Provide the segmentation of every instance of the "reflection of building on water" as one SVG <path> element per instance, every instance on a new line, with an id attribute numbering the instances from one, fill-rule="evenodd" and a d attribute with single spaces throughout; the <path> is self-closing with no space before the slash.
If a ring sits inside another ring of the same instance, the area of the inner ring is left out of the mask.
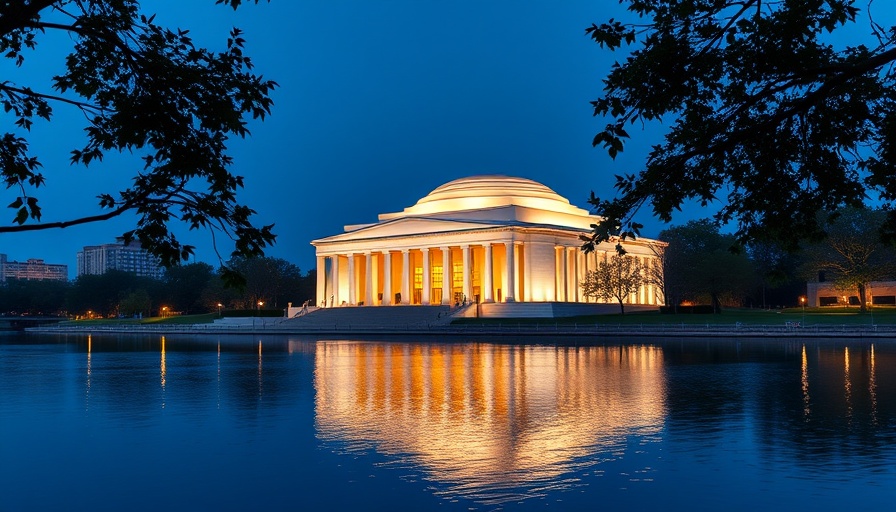
<path id="1" fill-rule="evenodd" d="M 373 449 L 421 467 L 432 479 L 455 486 L 457 491 L 500 501 L 505 489 L 545 483 L 575 469 L 583 457 L 617 450 L 627 434 L 655 434 L 661 429 L 665 412 L 664 380 L 661 349 L 654 347 L 523 347 L 519 346 L 392 344 L 343 342 L 317 344 L 315 377 L 317 424 L 321 438 L 347 443 L 348 449 Z"/>

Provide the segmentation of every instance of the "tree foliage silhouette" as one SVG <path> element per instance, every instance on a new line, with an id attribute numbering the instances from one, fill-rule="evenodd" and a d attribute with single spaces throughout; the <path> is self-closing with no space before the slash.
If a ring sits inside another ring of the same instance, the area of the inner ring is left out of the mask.
<path id="1" fill-rule="evenodd" d="M 0 175 L 12 194 L 12 221 L 0 227 L 0 233 L 59 228 L 106 220 L 130 211 L 137 215 L 136 227 L 122 234 L 127 240 L 136 239 L 167 267 L 187 259 L 195 248 L 180 242 L 169 228 L 169 222 L 180 221 L 192 229 L 205 228 L 233 239 L 233 257 L 262 255 L 265 248 L 275 241 L 272 225 L 257 227 L 252 222 L 253 210 L 237 201 L 236 191 L 243 186 L 243 178 L 230 172 L 232 161 L 226 146 L 229 137 L 248 137 L 247 118 L 263 119 L 272 111 L 270 94 L 277 84 L 254 73 L 251 59 L 243 53 L 245 42 L 238 28 L 231 31 L 223 51 L 217 52 L 196 46 L 186 30 L 166 28 L 155 23 L 154 17 L 142 13 L 138 0 L 16 0 L 0 3 L 0 52 L 19 66 L 40 50 L 39 40 L 49 32 L 67 32 L 74 44 L 57 75 L 51 77 L 52 92 L 9 80 L 0 81 L 0 104 L 15 128 L 0 135 Z M 32 154 L 26 137 L 35 121 L 51 121 L 55 108 L 78 108 L 85 118 L 86 142 L 71 151 L 70 163 L 85 166 L 99 162 L 110 152 L 137 153 L 142 159 L 129 186 L 123 190 L 103 192 L 98 197 L 99 214 L 44 223 L 38 193 L 47 180 L 38 157 Z M 215 0 L 236 9 L 243 0 Z"/>
<path id="2" fill-rule="evenodd" d="M 630 128 L 664 120 L 670 123 L 661 143 L 654 145 L 640 171 L 616 177 L 615 198 L 591 197 L 590 203 L 603 218 L 584 245 L 636 236 L 641 226 L 634 219 L 639 209 L 648 204 L 656 216 L 667 223 L 684 202 L 721 205 L 713 221 L 735 225 L 737 241 L 775 240 L 795 249 L 801 239 L 821 239 L 831 218 L 818 212 L 832 213 L 844 206 L 858 206 L 868 199 L 890 202 L 896 199 L 896 70 L 896 27 L 883 27 L 874 21 L 872 0 L 864 13 L 850 0 L 787 0 L 779 2 L 712 0 L 624 0 L 633 16 L 632 22 L 613 20 L 588 27 L 585 32 L 602 47 L 612 50 L 634 47 L 622 62 L 617 62 L 603 82 L 603 96 L 592 102 L 594 114 L 611 120 L 594 138 L 593 145 L 604 147 L 614 159 L 625 147 Z M 868 23 L 869 41 L 838 44 L 855 23 Z M 886 236 L 896 235 L 896 212 L 890 210 L 883 229 Z"/>
<path id="3" fill-rule="evenodd" d="M 596 270 L 588 271 L 582 284 L 583 295 L 607 301 L 613 300 L 617 301 L 620 307 L 620 314 L 625 315 L 624 303 L 630 300 L 632 294 L 636 294 L 645 281 L 643 274 L 644 270 L 639 260 L 631 256 L 612 254 L 607 261 L 600 262 Z"/>

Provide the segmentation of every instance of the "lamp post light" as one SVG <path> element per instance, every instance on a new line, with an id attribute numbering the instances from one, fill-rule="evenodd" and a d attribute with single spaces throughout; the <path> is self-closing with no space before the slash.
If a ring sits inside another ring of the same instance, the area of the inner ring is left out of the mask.
<path id="1" fill-rule="evenodd" d="M 804 327 L 805 323 L 805 319 L 806 305 L 807 300 L 805 296 L 801 296 L 800 299 L 801 304 L 802 308 L 802 324 Z"/>
<path id="2" fill-rule="evenodd" d="M 217 303 L 218 313 L 218 317 L 221 318 L 222 314 L 222 310 L 223 304 L 221 303 Z"/>
<path id="3" fill-rule="evenodd" d="M 162 309 L 162 318 L 167 317 L 168 306 L 163 306 Z"/>
<path id="4" fill-rule="evenodd" d="M 257 307 L 258 315 L 259 317 L 260 315 L 260 308 L 263 306 L 264 302 L 260 300 L 257 303 L 258 309 Z"/>

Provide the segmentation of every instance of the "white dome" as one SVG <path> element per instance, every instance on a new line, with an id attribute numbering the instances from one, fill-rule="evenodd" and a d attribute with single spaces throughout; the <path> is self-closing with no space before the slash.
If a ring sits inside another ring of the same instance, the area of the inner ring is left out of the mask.
<path id="1" fill-rule="evenodd" d="M 567 199 L 561 196 L 545 185 L 529 179 L 499 175 L 478 175 L 454 180 L 438 187 L 421 199 L 413 206 L 405 209 L 401 215 L 420 215 L 437 214 L 511 206 L 519 206 L 560 213 L 567 213 L 577 215 L 588 215 L 588 212 L 572 205 Z"/>

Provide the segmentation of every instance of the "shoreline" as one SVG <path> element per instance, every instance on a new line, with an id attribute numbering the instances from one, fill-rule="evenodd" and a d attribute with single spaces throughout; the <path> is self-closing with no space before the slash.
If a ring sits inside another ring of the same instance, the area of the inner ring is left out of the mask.
<path id="1" fill-rule="evenodd" d="M 721 325 L 683 325 L 672 327 L 665 325 L 632 325 L 628 326 L 591 324 L 587 325 L 552 325 L 526 324 L 486 326 L 407 326 L 403 327 L 349 326 L 328 328 L 298 329 L 293 326 L 287 328 L 274 326 L 260 327 L 221 326 L 212 324 L 173 324 L 146 326 L 47 326 L 27 328 L 24 332 L 36 334 L 131 334 L 242 335 L 287 335 L 332 337 L 357 336 L 399 336 L 494 337 L 498 338 L 517 337 L 537 337 L 616 338 L 678 338 L 797 339 L 801 338 L 822 339 L 896 339 L 896 325 L 855 326 L 851 325 L 794 327 L 795 326 L 754 325 L 734 327 Z"/>

